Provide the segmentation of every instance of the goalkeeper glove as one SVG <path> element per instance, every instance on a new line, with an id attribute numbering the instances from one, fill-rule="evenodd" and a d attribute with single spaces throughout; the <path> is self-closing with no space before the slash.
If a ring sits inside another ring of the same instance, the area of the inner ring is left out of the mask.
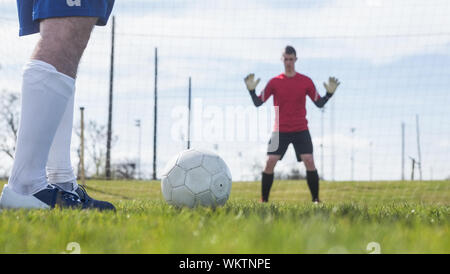
<path id="1" fill-rule="evenodd" d="M 251 74 L 247 75 L 244 80 L 248 90 L 251 91 L 255 91 L 256 87 L 260 81 L 259 77 L 255 82 L 254 77 L 255 76 L 252 72 Z"/>
<path id="2" fill-rule="evenodd" d="M 340 83 L 337 78 L 331 77 L 330 77 L 327 85 L 324 81 L 324 86 L 327 92 L 327 96 L 330 97 L 333 95 Z"/>

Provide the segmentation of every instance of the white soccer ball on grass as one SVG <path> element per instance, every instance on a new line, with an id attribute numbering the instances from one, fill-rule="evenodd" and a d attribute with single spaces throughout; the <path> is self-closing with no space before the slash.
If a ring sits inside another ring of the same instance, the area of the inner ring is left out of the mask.
<path id="1" fill-rule="evenodd" d="M 167 163 L 163 173 L 161 181 L 162 193 L 165 199 L 169 204 L 181 207 L 187 207 L 192 208 L 198 206 L 212 207 L 223 206 L 229 198 L 232 179 L 230 171 L 223 159 L 216 153 L 200 149 L 191 149 L 182 151 L 174 157 Z"/>

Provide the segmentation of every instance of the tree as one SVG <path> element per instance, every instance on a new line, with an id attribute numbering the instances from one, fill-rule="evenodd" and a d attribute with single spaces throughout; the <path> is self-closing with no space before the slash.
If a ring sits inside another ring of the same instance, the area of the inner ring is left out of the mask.
<path id="1" fill-rule="evenodd" d="M 91 158 L 94 164 L 95 168 L 95 176 L 98 177 L 105 174 L 103 169 L 102 171 L 102 165 L 103 167 L 106 159 L 106 151 L 103 145 L 106 139 L 106 125 L 99 125 L 96 121 L 90 120 L 88 124 L 87 133 L 89 139 L 87 143 L 88 147 L 87 151 Z"/>
<path id="2" fill-rule="evenodd" d="M 135 179 L 136 171 L 136 162 L 132 160 L 127 159 L 115 165 L 115 167 L 113 171 L 114 172 L 114 176 L 113 177 L 117 179 L 127 179 L 125 180 Z"/>
<path id="3" fill-rule="evenodd" d="M 286 179 L 289 180 L 302 180 L 306 179 L 306 176 L 299 171 L 301 170 L 297 167 L 293 167 L 286 175 Z"/>
<path id="4" fill-rule="evenodd" d="M 95 171 L 92 177 L 100 178 L 104 178 L 105 176 L 106 149 L 104 145 L 106 143 L 107 133 L 107 129 L 105 125 L 102 125 L 93 120 L 89 120 L 85 129 L 85 144 L 86 154 L 89 158 L 86 162 L 85 168 L 88 170 L 90 169 L 89 163 L 93 164 L 94 169 Z M 118 135 L 114 135 L 112 139 L 112 147 L 116 143 L 118 139 Z M 79 138 L 81 135 L 81 131 L 79 125 L 76 130 L 76 134 Z M 80 172 L 80 162 L 78 165 L 79 174 Z M 78 148 L 77 152 L 80 157 L 80 152 Z"/>
<path id="5" fill-rule="evenodd" d="M 264 167 L 262 163 L 259 159 L 254 158 L 253 161 L 253 162 L 250 167 L 251 171 L 252 174 L 255 181 L 257 181 L 261 180 L 262 172 Z"/>
<path id="6" fill-rule="evenodd" d="M 15 92 L 11 92 L 3 89 L 0 95 L 0 151 L 4 153 L 12 159 L 14 159 L 14 155 L 16 144 L 20 115 L 20 95 Z"/>

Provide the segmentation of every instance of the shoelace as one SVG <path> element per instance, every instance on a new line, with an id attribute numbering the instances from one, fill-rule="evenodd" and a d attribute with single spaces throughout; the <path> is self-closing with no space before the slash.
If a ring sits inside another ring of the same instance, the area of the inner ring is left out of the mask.
<path id="1" fill-rule="evenodd" d="M 66 200 L 69 200 L 73 202 L 81 202 L 81 200 L 79 196 L 73 193 L 65 191 L 65 190 L 60 187 L 56 185 L 50 185 L 47 187 L 52 189 L 54 188 L 58 189 L 59 192 L 61 192 L 61 197 Z"/>
<path id="2" fill-rule="evenodd" d="M 83 197 L 80 197 L 80 200 L 84 201 L 82 200 L 86 201 L 90 200 L 90 197 L 88 195 L 86 190 L 84 186 L 80 185 L 78 185 L 78 187 L 81 191 Z"/>
<path id="3" fill-rule="evenodd" d="M 62 192 L 61 196 L 66 200 L 71 200 L 73 202 L 80 202 L 80 198 L 76 195 L 68 192 L 62 191 Z"/>

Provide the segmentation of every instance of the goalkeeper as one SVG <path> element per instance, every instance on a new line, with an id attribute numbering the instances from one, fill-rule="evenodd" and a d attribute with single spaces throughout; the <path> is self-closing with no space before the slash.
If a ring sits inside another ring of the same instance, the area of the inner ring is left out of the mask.
<path id="1" fill-rule="evenodd" d="M 317 107 L 322 108 L 333 95 L 340 83 L 336 78 L 330 76 L 328 84 L 324 83 L 326 91 L 326 95 L 322 97 L 318 94 L 312 80 L 308 77 L 295 71 L 295 63 L 297 60 L 295 49 L 291 46 L 286 46 L 282 56 L 285 72 L 271 79 L 261 94 L 257 97 L 255 89 L 261 79 L 254 80 L 254 74 L 250 74 L 244 79 L 254 104 L 257 107 L 261 106 L 269 97 L 273 95 L 275 111 L 275 119 L 274 130 L 268 144 L 267 159 L 264 170 L 262 173 L 261 202 L 268 202 L 270 190 L 274 179 L 274 169 L 277 162 L 282 159 L 289 145 L 292 143 L 294 147 L 297 159 L 299 162 L 303 161 L 307 171 L 307 183 L 311 193 L 313 203 L 319 203 L 319 178 L 317 170 L 315 166 L 313 155 L 313 147 L 306 117 L 306 96 L 309 96 Z"/>

